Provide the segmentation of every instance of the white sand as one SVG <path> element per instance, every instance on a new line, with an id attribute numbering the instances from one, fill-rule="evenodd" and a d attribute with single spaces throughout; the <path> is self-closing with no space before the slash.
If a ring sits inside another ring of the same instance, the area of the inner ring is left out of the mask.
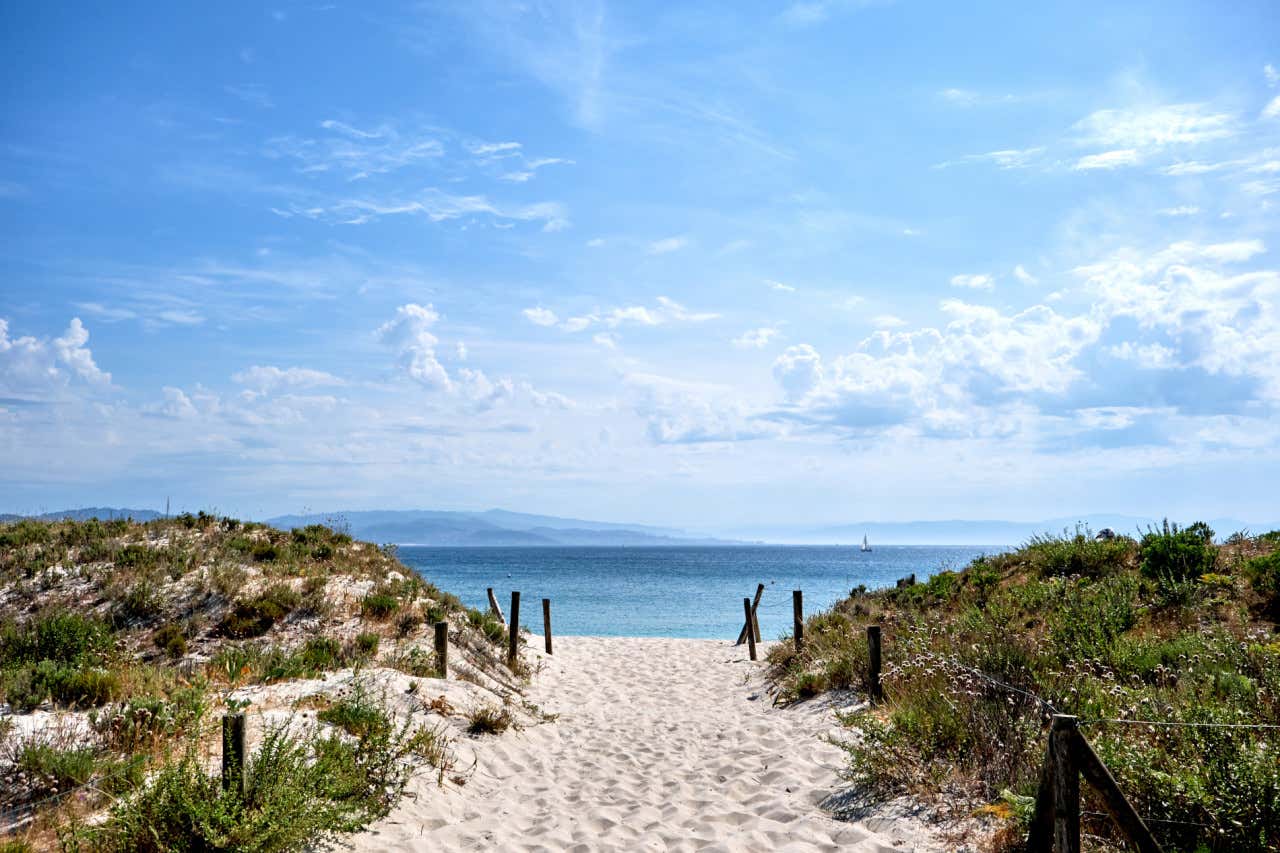
<path id="1" fill-rule="evenodd" d="M 568 637 L 556 639 L 555 654 L 536 677 L 527 697 L 559 720 L 474 741 L 475 771 L 465 785 L 436 786 L 434 778 L 420 778 L 395 813 L 351 841 L 357 850 L 487 850 L 510 851 L 667 850 L 776 851 L 838 850 L 859 852 L 948 850 L 915 820 L 878 818 L 863 823 L 835 821 L 817 805 L 841 786 L 842 751 L 821 739 L 834 725 L 830 707 L 821 703 L 787 709 L 773 707 L 762 680 L 763 663 L 749 663 L 745 649 L 721 641 Z"/>

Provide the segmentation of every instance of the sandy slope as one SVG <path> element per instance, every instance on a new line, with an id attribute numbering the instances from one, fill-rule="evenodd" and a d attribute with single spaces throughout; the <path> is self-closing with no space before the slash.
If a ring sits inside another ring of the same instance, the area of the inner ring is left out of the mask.
<path id="1" fill-rule="evenodd" d="M 832 725 L 829 707 L 773 709 L 761 681 L 762 664 L 746 661 L 746 650 L 721 641 L 564 637 L 535 680 L 529 698 L 560 719 L 484 740 L 475 750 L 476 768 L 467 785 L 436 787 L 433 779 L 419 779 L 414 792 L 392 815 L 352 841 L 357 850 L 655 850 L 798 851 L 838 849 L 859 852 L 945 849 L 924 836 L 915 821 L 873 820 L 877 833 L 864 824 L 834 821 L 817 806 L 837 786 L 842 753 L 819 737 Z"/>

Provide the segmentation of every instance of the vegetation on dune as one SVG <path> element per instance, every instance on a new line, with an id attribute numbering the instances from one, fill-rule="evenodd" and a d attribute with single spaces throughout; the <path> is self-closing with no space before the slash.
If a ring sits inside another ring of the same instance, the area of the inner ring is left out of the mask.
<path id="1" fill-rule="evenodd" d="M 1280 732 L 1236 725 L 1280 725 L 1280 531 L 1256 537 L 1236 534 L 1219 547 L 1203 523 L 1181 528 L 1167 523 L 1140 536 L 1097 539 L 1086 530 L 1060 536 L 1037 537 L 1016 551 L 977 559 L 961 572 L 940 571 L 926 582 L 871 592 L 863 590 L 807 621 L 803 653 L 784 642 L 770 651 L 771 673 L 785 699 L 798 699 L 832 688 L 864 688 L 868 662 L 864 626 L 883 625 L 885 704 L 842 716 L 844 723 L 860 732 L 846 744 L 851 779 L 887 795 L 905 792 L 965 799 L 1011 817 L 1002 841 L 1012 850 L 1021 845 L 1044 754 L 1050 709 L 1082 718 L 1082 731 L 1169 850 L 1249 851 L 1280 850 Z M 1085 832 L 1116 843 L 1119 837 L 1092 791 L 1085 789 Z M 1107 720 L 1217 724 L 1213 726 L 1131 725 Z"/>
<path id="2" fill-rule="evenodd" d="M 42 707 L 67 713 L 56 726 L 16 738 L 13 723 L 0 720 L 0 813 L 33 817 L 20 835 L 0 839 L 0 850 L 42 849 L 55 841 L 70 850 L 286 850 L 364 825 L 390 810 L 415 767 L 430 765 L 442 779 L 453 763 L 447 734 L 399 717 L 387 700 L 362 688 L 323 709 L 315 725 L 273 727 L 251 759 L 247 792 L 224 791 L 209 769 L 216 764 L 218 715 L 231 701 L 232 690 L 378 665 L 430 677 L 438 675 L 428 625 L 448 618 L 469 679 L 492 678 L 501 663 L 490 647 L 506 640 L 502 625 L 436 588 L 396 560 L 394 547 L 376 547 L 317 524 L 288 532 L 199 512 L 156 521 L 23 521 L 0 525 L 0 699 L 19 715 Z M 105 821 L 86 820 L 110 806 Z"/>

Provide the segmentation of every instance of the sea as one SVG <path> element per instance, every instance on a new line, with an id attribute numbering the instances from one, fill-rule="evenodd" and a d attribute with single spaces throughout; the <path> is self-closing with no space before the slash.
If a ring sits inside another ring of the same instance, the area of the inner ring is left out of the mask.
<path id="1" fill-rule="evenodd" d="M 753 597 L 759 582 L 766 586 L 757 612 L 763 639 L 776 639 L 792 630 L 792 590 L 802 590 L 806 615 L 828 608 L 860 584 L 870 588 L 889 586 L 913 572 L 920 582 L 938 571 L 961 569 L 977 556 L 1005 550 L 996 546 L 879 546 L 862 553 L 857 546 L 754 546 L 644 547 L 454 547 L 400 546 L 398 557 L 439 588 L 458 595 L 468 606 L 487 609 L 486 587 L 493 588 L 505 613 L 509 609 L 512 590 L 521 592 L 521 624 L 540 634 L 542 627 L 541 598 L 551 599 L 553 635 L 634 636 L 735 639 L 744 621 L 743 597 Z"/>

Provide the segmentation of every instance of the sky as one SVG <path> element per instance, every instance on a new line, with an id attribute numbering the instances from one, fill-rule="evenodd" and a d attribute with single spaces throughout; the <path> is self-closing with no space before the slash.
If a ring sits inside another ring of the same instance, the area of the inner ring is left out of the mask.
<path id="1" fill-rule="evenodd" d="M 0 511 L 28 512 L 86 505 L 201 508 L 245 516 L 366 508 L 507 509 L 713 530 L 762 524 L 958 518 L 1023 520 L 1100 512 L 1274 520 L 1280 467 L 1280 13 L 1276 2 L 1138 3 L 715 2 L 678 4 L 467 0 L 455 3 L 4 4 L 0 17 Z"/>

